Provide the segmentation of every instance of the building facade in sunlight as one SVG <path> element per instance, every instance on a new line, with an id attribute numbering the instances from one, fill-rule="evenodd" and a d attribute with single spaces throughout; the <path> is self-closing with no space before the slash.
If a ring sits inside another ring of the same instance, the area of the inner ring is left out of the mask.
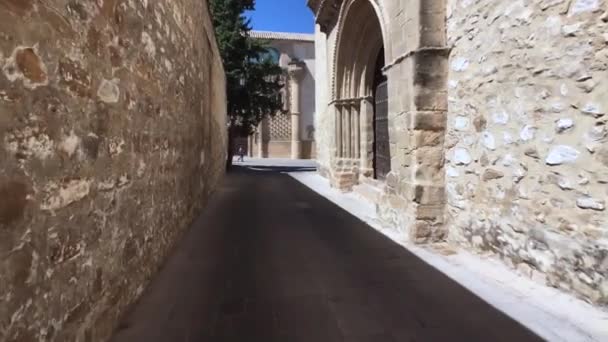
<path id="1" fill-rule="evenodd" d="M 595 303 L 608 303 L 608 215 L 605 208 L 608 195 L 608 131 L 606 124 L 608 81 L 608 14 L 605 1 L 572 0 L 567 1 L 367 0 L 308 0 L 308 4 L 316 18 L 316 152 L 320 172 L 342 191 L 356 191 L 374 201 L 384 222 L 415 243 L 449 242 L 499 256 L 504 262 L 538 281 L 570 291 Z"/>
<path id="2" fill-rule="evenodd" d="M 285 71 L 285 88 L 283 92 L 284 108 L 284 114 L 279 114 L 272 118 L 265 119 L 259 126 L 255 135 L 251 136 L 248 141 L 249 149 L 249 155 L 264 158 L 278 158 L 309 159 L 314 157 L 314 122 L 315 100 L 315 60 L 314 35 L 306 34 L 258 31 L 251 31 L 250 37 L 267 40 L 270 46 L 269 54 Z"/>

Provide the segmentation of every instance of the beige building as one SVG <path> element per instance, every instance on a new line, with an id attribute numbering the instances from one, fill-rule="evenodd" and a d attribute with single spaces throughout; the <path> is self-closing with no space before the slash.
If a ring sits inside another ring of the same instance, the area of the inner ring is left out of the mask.
<path id="1" fill-rule="evenodd" d="M 314 35 L 310 34 L 252 31 L 249 35 L 254 38 L 264 39 L 270 42 L 269 54 L 274 58 L 279 65 L 285 69 L 284 110 L 285 114 L 278 114 L 274 117 L 265 119 L 258 128 L 256 134 L 249 139 L 249 155 L 264 158 L 278 158 L 309 159 L 314 157 L 314 122 L 315 100 L 315 60 Z"/>
<path id="2" fill-rule="evenodd" d="M 308 5 L 316 15 L 316 136 L 319 170 L 338 189 L 357 191 L 375 201 L 382 219 L 412 242 L 448 242 L 499 256 L 504 262 L 538 281 L 570 291 L 595 303 L 608 303 L 608 216 L 605 209 L 608 192 L 608 134 L 606 114 L 608 110 L 608 16 L 606 0 L 505 1 L 473 0 L 308 0 Z"/>

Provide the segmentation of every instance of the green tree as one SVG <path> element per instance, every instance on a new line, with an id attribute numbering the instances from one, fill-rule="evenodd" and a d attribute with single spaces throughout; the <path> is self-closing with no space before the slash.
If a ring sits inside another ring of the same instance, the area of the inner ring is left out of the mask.
<path id="1" fill-rule="evenodd" d="M 227 84 L 227 107 L 229 118 L 228 136 L 229 134 L 227 169 L 232 165 L 235 138 L 252 134 L 263 118 L 267 116 L 273 116 L 283 108 L 282 98 L 280 92 L 283 86 L 283 70 L 269 58 L 265 57 L 267 52 L 268 42 L 250 38 L 249 33 L 251 29 L 249 20 L 244 17 L 244 11 L 254 9 L 255 0 L 210 0 L 215 31 L 226 74 Z"/>

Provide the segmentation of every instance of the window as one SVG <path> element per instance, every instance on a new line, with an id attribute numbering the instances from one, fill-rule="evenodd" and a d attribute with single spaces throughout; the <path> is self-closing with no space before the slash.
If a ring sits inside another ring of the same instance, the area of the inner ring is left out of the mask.
<path id="1" fill-rule="evenodd" d="M 264 59 L 268 59 L 276 64 L 279 64 L 280 54 L 280 53 L 277 49 L 270 47 L 268 47 L 266 52 L 261 55 L 261 59 L 266 60 Z"/>

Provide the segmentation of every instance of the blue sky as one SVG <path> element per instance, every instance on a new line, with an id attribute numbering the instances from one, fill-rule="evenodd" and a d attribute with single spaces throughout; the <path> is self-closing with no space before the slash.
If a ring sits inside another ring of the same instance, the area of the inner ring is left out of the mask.
<path id="1" fill-rule="evenodd" d="M 256 0 L 256 10 L 246 13 L 247 17 L 251 18 L 253 29 L 257 30 L 287 32 L 310 33 L 314 33 L 314 20 L 312 12 L 306 5 L 307 0 Z"/>

